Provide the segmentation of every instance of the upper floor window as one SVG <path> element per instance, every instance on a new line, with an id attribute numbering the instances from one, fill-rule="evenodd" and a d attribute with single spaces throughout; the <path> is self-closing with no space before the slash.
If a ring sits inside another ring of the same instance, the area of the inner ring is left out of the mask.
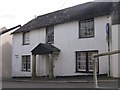
<path id="1" fill-rule="evenodd" d="M 54 27 L 47 27 L 46 30 L 46 43 L 49 43 L 53 44 L 54 42 Z"/>
<path id="2" fill-rule="evenodd" d="M 30 32 L 27 32 L 23 33 L 23 45 L 29 45 L 30 43 Z"/>
<path id="3" fill-rule="evenodd" d="M 87 38 L 94 37 L 94 19 L 90 19 L 88 20 L 80 21 L 79 23 L 80 27 L 79 32 L 79 38 Z"/>

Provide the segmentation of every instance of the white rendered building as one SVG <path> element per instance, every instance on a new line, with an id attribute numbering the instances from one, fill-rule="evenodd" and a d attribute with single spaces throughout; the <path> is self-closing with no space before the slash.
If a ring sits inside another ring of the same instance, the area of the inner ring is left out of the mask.
<path id="1" fill-rule="evenodd" d="M 113 5 L 115 9 L 118 5 L 118 3 L 106 2 L 90 2 L 65 9 L 39 16 L 36 18 L 27 23 L 20 28 L 11 34 L 13 34 L 13 35 L 12 68 L 12 77 L 25 77 L 46 76 L 64 76 L 85 75 L 91 75 L 93 71 L 92 55 L 96 53 L 99 53 L 108 52 L 108 42 L 106 39 L 107 34 L 106 33 L 106 26 L 108 25 L 110 33 L 110 51 L 116 50 L 120 49 L 118 47 L 118 27 L 120 22 L 115 23 L 118 19 L 115 18 L 115 12 L 118 12 L 113 9 Z M 98 58 L 97 63 L 97 70 L 98 74 L 108 74 L 109 70 L 109 62 L 110 64 L 110 75 L 113 77 L 118 77 L 118 55 L 113 55 L 110 57 L 110 61 L 108 60 L 108 56 Z"/>

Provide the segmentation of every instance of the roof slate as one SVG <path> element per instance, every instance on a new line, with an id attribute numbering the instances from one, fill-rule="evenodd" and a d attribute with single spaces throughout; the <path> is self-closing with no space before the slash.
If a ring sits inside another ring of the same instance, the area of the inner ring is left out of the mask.
<path id="1" fill-rule="evenodd" d="M 105 15 L 109 15 L 111 13 L 112 9 L 112 2 L 87 2 L 89 3 L 82 4 L 72 7 L 67 8 L 62 10 L 57 11 L 43 15 L 39 16 L 36 18 L 30 21 L 14 32 L 13 33 L 13 34 L 23 32 L 25 32 L 41 28 L 55 25 L 68 22 L 78 20 L 82 20 L 96 17 Z"/>

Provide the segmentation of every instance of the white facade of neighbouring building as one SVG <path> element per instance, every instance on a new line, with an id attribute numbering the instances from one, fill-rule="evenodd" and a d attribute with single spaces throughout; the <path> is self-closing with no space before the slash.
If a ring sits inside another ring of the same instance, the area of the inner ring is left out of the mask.
<path id="1" fill-rule="evenodd" d="M 112 14 L 112 35 L 111 33 L 112 37 L 112 38 L 111 42 L 112 40 L 111 46 L 112 46 L 111 50 L 113 51 L 118 50 L 120 50 L 120 38 L 119 40 L 120 36 L 119 33 L 120 35 L 120 7 L 119 9 L 120 5 L 120 2 L 116 4 L 113 4 L 113 8 L 114 12 Z M 116 77 L 120 77 L 120 69 L 119 69 L 120 67 L 119 63 L 120 65 L 120 54 L 115 54 L 117 55 L 112 55 L 111 58 L 111 76 Z"/>
<path id="2" fill-rule="evenodd" d="M 113 25 L 112 28 L 113 29 L 112 32 L 112 50 L 120 50 L 120 46 L 118 45 L 120 45 L 120 41 L 119 37 L 120 31 L 119 32 L 120 26 L 120 25 Z M 119 71 L 119 67 L 120 61 L 119 62 L 120 58 L 120 55 L 118 54 L 116 55 L 112 55 L 111 60 L 111 76 L 118 77 L 120 77 L 119 75 L 120 75 Z"/>
<path id="3" fill-rule="evenodd" d="M 107 7 L 106 5 L 104 8 L 104 4 L 110 6 L 108 7 L 109 9 L 111 5 L 112 7 L 112 3 L 98 3 L 94 2 L 93 4 L 89 3 L 87 4 L 83 4 L 86 8 L 85 8 L 81 6 L 80 10 L 84 10 L 85 9 L 86 13 L 88 8 L 92 7 L 89 11 L 92 10 L 94 11 L 97 6 L 100 8 L 102 4 L 103 6 L 103 13 L 102 10 L 94 14 L 92 14 L 97 12 L 93 12 L 89 13 L 91 15 L 86 16 L 81 13 L 79 12 L 81 14 L 75 14 L 76 15 L 78 16 L 75 17 L 74 16 L 73 10 L 77 13 L 76 10 L 77 12 L 79 6 L 68 8 L 62 11 L 55 12 L 40 16 L 32 20 L 19 29 L 14 32 L 13 33 L 13 40 L 12 61 L 12 77 L 31 77 L 35 75 L 38 76 L 47 76 L 51 74 L 52 71 L 53 76 L 65 76 L 86 75 L 92 75 L 93 70 L 92 55 L 96 53 L 101 53 L 108 52 L 108 42 L 106 38 L 107 34 L 106 33 L 106 25 L 109 24 L 110 36 L 111 36 L 110 41 L 110 51 L 118 50 L 119 48 L 118 36 L 119 31 L 118 24 L 116 25 L 112 25 L 112 20 L 111 13 L 108 13 L 110 14 L 104 12 Z M 109 63 L 108 56 L 100 57 L 98 58 L 97 63 L 97 69 L 98 75 L 105 74 L 109 74 L 109 66 L 110 68 L 110 76 L 113 77 L 118 77 L 118 65 L 119 55 L 114 55 L 110 56 L 110 61 Z M 54 51 L 52 47 L 53 52 L 49 52 L 50 49 L 51 51 L 51 46 L 58 49 L 59 52 L 54 56 Z M 86 30 L 90 31 L 89 34 L 93 36 L 86 36 L 85 32 L 80 31 L 82 30 Z M 50 57 L 48 60 L 49 55 L 53 55 L 52 61 L 53 59 L 53 61 L 51 65 Z M 53 30 L 55 31 L 51 33 L 51 32 L 47 31 L 48 29 Z M 62 17 L 61 13 L 66 14 L 64 15 L 68 17 Z M 54 42 L 48 43 L 46 42 L 50 40 Z M 69 12 L 73 13 L 70 16 Z M 75 18 L 76 19 L 72 20 L 71 19 L 71 18 Z M 50 68 L 52 64 L 52 68 L 51 70 Z M 87 17 L 85 19 L 83 16 Z M 81 17 L 82 17 L 84 18 L 82 20 Z M 89 5 L 90 7 L 87 8 Z M 47 50 L 49 51 L 44 51 Z M 110 67 L 109 65 L 110 62 Z"/>

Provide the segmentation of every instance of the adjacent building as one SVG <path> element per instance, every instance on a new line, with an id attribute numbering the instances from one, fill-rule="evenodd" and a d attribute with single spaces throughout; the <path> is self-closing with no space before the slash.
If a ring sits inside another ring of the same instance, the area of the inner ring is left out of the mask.
<path id="1" fill-rule="evenodd" d="M 14 30 L 15 32 L 16 27 L 17 28 L 21 26 L 20 25 L 16 26 L 12 28 L 8 29 L 5 27 L 1 28 L 0 31 L 0 70 L 1 74 L 0 72 L 0 78 L 11 78 L 12 72 L 12 35 L 11 34 Z"/>

